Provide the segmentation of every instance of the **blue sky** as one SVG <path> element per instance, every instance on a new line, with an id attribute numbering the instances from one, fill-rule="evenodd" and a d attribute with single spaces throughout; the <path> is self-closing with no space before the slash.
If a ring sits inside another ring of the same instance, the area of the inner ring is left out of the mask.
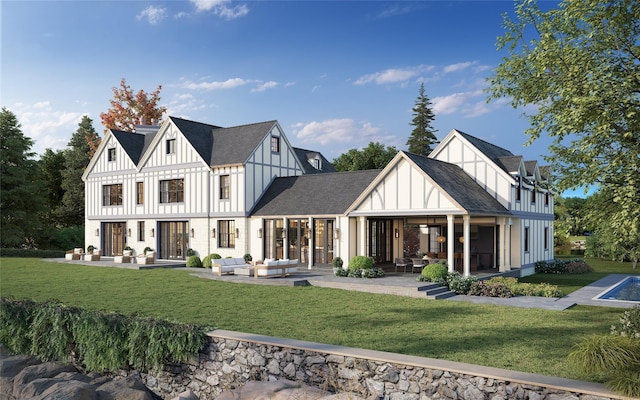
<path id="1" fill-rule="evenodd" d="M 90 115 L 98 132 L 103 135 L 99 115 L 108 109 L 113 87 L 124 77 L 132 89 L 150 92 L 162 84 L 161 98 L 170 115 L 223 126 L 231 126 L 277 119 L 294 146 L 321 151 L 330 161 L 348 149 L 365 147 L 372 140 L 404 150 L 411 131 L 412 111 L 421 82 L 432 102 L 436 118 L 434 123 L 439 139 L 455 128 L 491 142 L 527 158 L 542 161 L 550 141 L 544 137 L 525 148 L 527 122 L 521 115 L 524 110 L 513 110 L 506 98 L 486 104 L 486 79 L 506 54 L 496 51 L 496 38 L 502 34 L 502 13 L 513 14 L 513 1 L 244 1 L 11 1 L 1 1 L 1 102 L 21 121 L 23 133 L 36 141 L 33 150 L 41 155 L 45 148 L 63 149 L 84 114 Z"/>

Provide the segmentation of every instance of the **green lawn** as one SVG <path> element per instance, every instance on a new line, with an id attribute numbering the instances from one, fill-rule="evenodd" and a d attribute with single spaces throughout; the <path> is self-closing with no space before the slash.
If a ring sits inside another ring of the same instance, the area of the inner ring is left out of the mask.
<path id="1" fill-rule="evenodd" d="M 551 311 L 440 301 L 312 287 L 291 287 L 228 283 L 194 277 L 186 271 L 160 269 L 146 270 L 131 270 L 62 264 L 22 258 L 0 258 L 0 295 L 38 300 L 57 299 L 66 304 L 129 314 L 136 313 L 182 322 L 192 322 L 211 327 L 318 342 L 452 360 L 528 372 L 572 378 L 579 378 L 568 366 L 566 358 L 572 346 L 586 335 L 607 333 L 623 312 L 619 309 L 579 306 L 565 311 Z M 603 268 L 611 268 L 613 272 L 631 271 L 630 264 L 616 264 L 616 268 L 603 262 Z M 575 286 L 575 277 L 566 286 Z"/>

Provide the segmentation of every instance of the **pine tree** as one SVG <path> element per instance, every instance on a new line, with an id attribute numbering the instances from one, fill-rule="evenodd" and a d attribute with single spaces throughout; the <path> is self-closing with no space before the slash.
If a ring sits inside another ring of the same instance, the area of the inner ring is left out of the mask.
<path id="1" fill-rule="evenodd" d="M 81 177 L 85 169 L 88 165 L 91 159 L 92 149 L 96 147 L 100 139 L 94 128 L 92 119 L 85 115 L 79 124 L 78 128 L 68 143 L 68 147 L 65 151 L 65 167 L 62 172 L 62 187 L 65 191 L 58 213 L 65 226 L 75 226 L 84 224 L 85 197 L 84 184 Z"/>
<path id="2" fill-rule="evenodd" d="M 431 126 L 431 122 L 436 118 L 431 108 L 432 104 L 429 99 L 425 94 L 424 84 L 421 84 L 418 97 L 412 110 L 414 117 L 410 125 L 415 126 L 407 142 L 408 151 L 412 153 L 426 156 L 431 152 L 433 144 L 437 143 L 437 139 L 435 135 L 436 130 Z"/>
<path id="3" fill-rule="evenodd" d="M 36 154 L 30 151 L 34 142 L 31 138 L 24 136 L 19 122 L 15 114 L 3 107 L 0 113 L 0 246 L 5 247 L 14 247 L 33 243 L 34 237 L 40 226 L 39 214 L 43 207 L 40 198 L 36 195 L 40 192 L 42 183 L 37 163 L 33 158 Z"/>

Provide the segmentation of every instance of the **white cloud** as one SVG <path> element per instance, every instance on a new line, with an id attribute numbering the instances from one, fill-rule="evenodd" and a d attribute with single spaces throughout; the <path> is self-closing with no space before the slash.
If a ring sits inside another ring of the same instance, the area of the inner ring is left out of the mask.
<path id="1" fill-rule="evenodd" d="M 154 25 L 162 21 L 166 16 L 166 8 L 155 7 L 153 6 L 149 6 L 144 9 L 141 13 L 136 16 L 138 20 L 146 19 L 150 24 Z"/>
<path id="2" fill-rule="evenodd" d="M 373 137 L 380 132 L 379 128 L 373 127 L 369 122 L 362 122 L 358 125 L 354 120 L 347 118 L 333 119 L 319 122 L 315 121 L 307 123 L 299 123 L 294 125 L 294 135 L 299 139 L 306 143 L 314 143 L 324 145 L 331 143 L 340 142 L 344 143 L 360 141 L 364 139 Z"/>
<path id="3" fill-rule="evenodd" d="M 447 65 L 443 67 L 443 71 L 445 74 L 459 71 L 464 70 L 478 63 L 475 61 L 472 62 L 464 62 Z"/>
<path id="4" fill-rule="evenodd" d="M 433 106 L 432 110 L 436 116 L 440 114 L 440 115 L 444 115 L 451 114 L 457 112 L 462 105 L 466 102 L 469 96 L 468 93 L 456 93 L 446 96 L 442 96 L 436 97 L 432 99 Z"/>
<path id="5" fill-rule="evenodd" d="M 271 81 L 263 83 L 260 84 L 255 88 L 251 90 L 251 93 L 262 92 L 267 91 L 265 90 L 273 88 L 279 85 L 278 84 L 278 83 L 274 81 Z"/>
<path id="6" fill-rule="evenodd" d="M 420 65 L 413 67 L 389 69 L 362 76 L 353 83 L 356 85 L 363 85 L 369 83 L 374 83 L 379 85 L 386 84 L 390 84 L 407 81 L 433 69 L 433 66 Z"/>
<path id="7" fill-rule="evenodd" d="M 239 4 L 233 7 L 226 6 L 231 0 L 191 0 L 191 2 L 195 7 L 197 12 L 212 12 L 216 15 L 228 20 L 230 20 L 242 17 L 248 14 L 249 10 L 246 4 Z"/>
<path id="8" fill-rule="evenodd" d="M 217 81 L 196 83 L 192 82 L 186 82 L 183 84 L 183 88 L 194 90 L 207 90 L 205 91 L 218 90 L 229 89 L 239 87 L 251 82 L 240 78 L 231 78 L 221 82 Z"/>

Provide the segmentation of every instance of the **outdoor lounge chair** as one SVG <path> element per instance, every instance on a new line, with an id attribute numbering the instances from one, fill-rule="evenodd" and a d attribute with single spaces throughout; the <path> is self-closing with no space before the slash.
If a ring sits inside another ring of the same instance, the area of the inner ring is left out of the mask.
<path id="1" fill-rule="evenodd" d="M 422 269 L 428 264 L 428 260 L 427 260 L 420 258 L 415 258 L 413 259 L 412 260 L 412 272 L 414 272 L 414 269 L 418 269 L 418 272 L 422 272 Z"/>
<path id="2" fill-rule="evenodd" d="M 80 260 L 84 254 L 82 248 L 74 248 L 73 250 L 69 250 L 65 255 L 65 259 L 68 260 Z"/>
<path id="3" fill-rule="evenodd" d="M 155 253 L 154 251 L 150 251 L 145 254 L 141 254 L 137 256 L 136 260 L 137 264 L 154 264 L 155 262 Z"/>
<path id="4" fill-rule="evenodd" d="M 129 263 L 131 262 L 132 254 L 132 250 L 124 250 L 122 255 L 118 256 L 114 256 L 114 263 Z"/>
<path id="5" fill-rule="evenodd" d="M 91 252 L 84 255 L 84 260 L 87 261 L 100 261 L 101 257 L 101 252 L 99 249 L 95 249 Z"/>
<path id="6" fill-rule="evenodd" d="M 411 259 L 407 258 L 396 258 L 395 261 L 395 272 L 397 272 L 399 267 L 400 268 L 404 268 L 404 272 L 408 271 L 407 270 L 407 267 L 411 267 L 412 263 Z"/>

